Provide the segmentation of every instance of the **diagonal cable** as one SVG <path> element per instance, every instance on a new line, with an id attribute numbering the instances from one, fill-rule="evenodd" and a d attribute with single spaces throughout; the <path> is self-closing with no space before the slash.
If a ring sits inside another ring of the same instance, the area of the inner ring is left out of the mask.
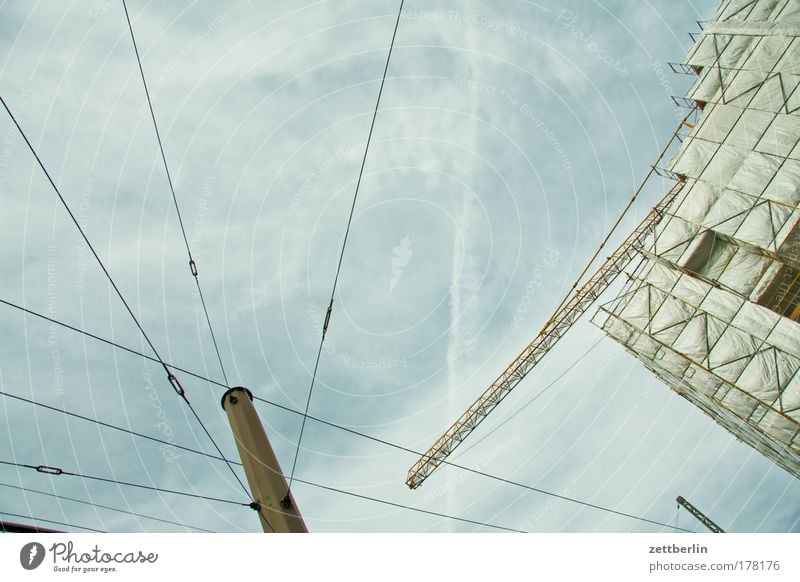
<path id="1" fill-rule="evenodd" d="M 587 507 L 643 522 L 690 533 L 690 530 L 675 527 L 665 523 L 616 510 L 549 491 L 497 476 L 489 473 L 450 461 L 442 461 L 446 465 L 510 485 L 570 502 Z M 308 415 L 309 419 L 316 422 L 384 445 L 389 447 L 416 455 L 421 455 L 419 451 L 400 445 L 312 416 Z M 262 398 L 254 396 L 254 399 L 294 414 L 302 414 L 301 412 Z"/>
<path id="2" fill-rule="evenodd" d="M 619 511 L 531 486 L 446 460 L 444 464 L 491 479 L 548 496 L 654 525 L 691 533 L 692 531 L 632 514 Z M 225 459 L 205 452 L 161 440 L 155 437 L 140 434 L 129 430 L 40 403 L 1 391 L 0 394 L 69 415 L 153 441 L 172 445 L 180 449 L 210 458 L 226 461 Z M 4 300 L 0 299 L 1 303 L 65 328 L 92 338 L 146 359 L 154 360 L 152 357 L 132 349 L 113 342 Z M 419 456 L 419 451 L 313 416 L 305 414 L 308 420 L 399 450 Z M 303 416 L 303 412 L 255 395 L 254 399 L 289 413 Z M 225 389 L 224 384 L 172 364 L 166 363 L 171 368 L 177 370 Z M 585 353 L 569 366 L 554 380 L 542 390 L 546 390 L 552 387 L 596 346 L 592 346 Z M 239 465 L 235 460 L 230 462 Z"/>
<path id="3" fill-rule="evenodd" d="M 331 317 L 336 289 L 341 269 L 361 183 L 383 91 L 402 13 L 404 0 L 401 0 L 399 7 L 376 101 L 357 180 L 353 198 L 347 222 L 331 292 L 330 299 L 323 326 L 320 342 L 307 398 L 303 414 L 303 418 L 288 483 L 288 490 L 283 502 L 289 502 L 291 487 L 295 472 L 307 418 L 320 360 L 322 349 Z"/>
<path id="4" fill-rule="evenodd" d="M 10 117 L 27 146 L 33 155 L 44 174 L 84 241 L 87 245 L 115 292 L 156 357 L 160 361 L 162 361 L 161 357 L 154 345 L 111 276 L 105 265 L 95 250 L 77 219 L 55 183 L 35 149 L 10 109 L 3 97 L 0 94 L 0 101 Z"/>
<path id="5" fill-rule="evenodd" d="M 115 292 L 151 349 L 154 355 L 167 374 L 168 380 L 175 391 L 189 407 L 192 413 L 207 435 L 218 453 L 224 458 L 222 451 L 189 401 L 179 380 L 170 370 L 158 352 L 155 346 L 122 294 L 105 265 L 97 253 L 58 187 L 53 180 L 40 157 L 4 99 L 0 96 L 0 101 L 25 142 L 54 191 L 99 265 Z M 226 460 L 228 467 L 238 483 L 249 497 L 250 493 L 230 463 Z"/>
<path id="6" fill-rule="evenodd" d="M 83 526 L 80 526 L 64 522 L 37 517 L 13 513 L 0 511 L 0 515 L 2 515 L 31 520 L 35 524 L 38 522 L 50 523 L 93 532 L 102 533 L 108 533 L 104 531 Z M 68 533 L 67 531 L 62 533 Z M 1 529 L 0 533 L 2 533 Z"/>
<path id="7" fill-rule="evenodd" d="M 601 342 L 604 338 L 601 335 L 596 342 L 587 349 L 582 356 L 577 359 L 560 373 L 556 378 L 534 395 L 523 405 L 516 410 L 516 411 L 474 442 L 468 447 L 462 450 L 455 458 L 457 459 L 464 456 L 470 450 L 482 442 L 513 419 L 541 397 L 585 359 Z"/>
<path id="8" fill-rule="evenodd" d="M 164 439 L 152 436 L 83 415 L 64 409 L 42 403 L 25 397 L 0 390 L 0 395 L 9 398 L 62 414 L 66 416 L 93 423 L 100 427 L 112 429 L 129 435 L 147 440 L 163 445 L 167 445 L 184 451 L 202 455 L 214 460 L 226 461 L 226 459 L 220 456 L 211 454 L 204 451 L 186 446 L 176 444 Z M 237 465 L 241 465 L 239 462 L 230 461 Z"/>
<path id="9" fill-rule="evenodd" d="M 428 510 L 387 500 L 364 495 L 334 487 L 324 485 L 298 478 L 297 482 L 316 488 L 401 509 L 452 520 L 511 532 L 524 533 L 523 531 L 490 523 Z M 52 475 L 67 475 L 92 480 L 180 495 L 238 505 L 253 508 L 255 504 L 242 503 L 218 498 L 144 485 L 66 471 L 57 467 L 45 466 L 39 466 L 0 460 L 0 464 L 8 465 L 23 468 L 33 469 L 41 473 Z M 269 527 L 274 530 L 268 522 Z"/>
<path id="10" fill-rule="evenodd" d="M 57 499 L 86 505 L 97 508 L 125 514 L 144 519 L 156 521 L 189 529 L 210 533 L 218 533 L 211 530 L 195 526 L 188 525 L 183 523 L 166 519 L 126 510 L 106 505 L 48 492 L 35 489 L 18 486 L 6 483 L 0 483 L 0 487 L 15 489 L 27 494 L 31 493 L 51 497 Z"/>
<path id="11" fill-rule="evenodd" d="M 169 187 L 189 260 L 190 271 L 194 279 L 219 364 L 226 385 L 228 385 L 228 380 L 221 356 L 216 337 L 211 321 L 199 280 L 197 265 L 193 258 L 173 183 L 166 158 L 162 140 L 158 127 L 140 56 L 126 2 L 122 2 L 134 50 L 155 132 Z"/>
<path id="12" fill-rule="evenodd" d="M 74 472 L 55 467 L 44 465 L 33 465 L 9 461 L 0 460 L 0 464 L 20 468 L 25 468 L 34 470 L 40 473 L 57 476 L 63 475 L 70 476 L 123 486 L 188 497 L 247 507 L 250 507 L 250 503 L 244 503 L 217 497 L 182 491 L 157 487 L 158 486 L 123 481 L 115 479 L 90 475 Z"/>

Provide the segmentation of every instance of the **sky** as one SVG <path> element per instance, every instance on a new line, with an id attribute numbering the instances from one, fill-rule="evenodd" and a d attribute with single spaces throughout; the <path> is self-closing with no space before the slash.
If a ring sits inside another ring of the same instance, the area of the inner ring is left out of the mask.
<path id="1" fill-rule="evenodd" d="M 712 17 L 716 1 L 408 1 L 404 6 L 356 205 L 309 410 L 315 417 L 418 451 L 425 451 L 531 340 L 573 283 L 686 112 L 672 102 L 692 81 L 667 66 L 685 56 L 700 21 Z M 301 412 L 306 403 L 324 318 L 399 4 L 394 1 L 161 2 L 128 0 L 128 6 L 183 221 L 230 384 L 247 386 L 257 396 Z M 124 297 L 164 359 L 217 382 L 223 378 L 193 279 L 120 0 L 0 2 L 0 94 L 6 100 Z M 800 483 L 669 390 L 590 322 L 591 311 L 450 458 L 460 464 L 529 486 L 698 532 L 702 527 L 674 503 L 681 494 L 729 532 L 800 531 Z M 147 346 L 4 110 L 0 116 L 0 298 L 148 354 Z M 157 364 L 0 304 L 0 384 L 2 391 L 213 454 L 214 447 Z M 444 466 L 415 492 L 404 484 L 416 456 L 309 419 L 305 428 L 295 476 L 304 481 L 482 523 L 535 532 L 650 532 L 671 530 Z M 224 463 L 141 439 L 4 396 L 0 400 L 4 460 L 248 502 Z M 42 491 L 216 531 L 261 531 L 253 511 L 239 506 L 0 465 L 0 510 L 108 531 L 186 531 L 175 525 L 34 493 Z M 491 528 L 378 503 L 298 482 L 292 491 L 311 532 L 474 532 Z M 227 458 L 238 458 L 220 402 L 222 387 L 177 372 L 191 403 Z M 259 401 L 255 403 L 284 472 L 292 465 L 302 417 Z M 651 180 L 611 240 L 620 241 L 670 185 L 661 179 Z"/>

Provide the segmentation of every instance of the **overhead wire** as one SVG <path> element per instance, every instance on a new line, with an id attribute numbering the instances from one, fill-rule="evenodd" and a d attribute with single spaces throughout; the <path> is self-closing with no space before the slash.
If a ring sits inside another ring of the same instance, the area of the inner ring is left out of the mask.
<path id="1" fill-rule="evenodd" d="M 603 338 L 602 335 L 598 340 L 583 353 L 580 357 L 575 360 L 568 366 L 553 380 L 528 400 L 525 404 L 520 407 L 511 415 L 478 439 L 473 442 L 470 446 L 462 450 L 455 458 L 460 458 L 470 450 L 482 442 L 513 419 L 541 397 L 550 389 L 554 386 L 570 372 L 590 354 L 601 342 Z"/>
<path id="2" fill-rule="evenodd" d="M 147 83 L 126 1 L 122 0 L 122 3 L 135 55 L 159 148 L 173 202 L 189 261 L 190 271 L 194 279 L 218 361 L 226 385 L 229 384 L 216 337 L 199 280 L 199 274 L 189 243 L 166 156 Z M 224 455 L 190 402 L 185 399 L 192 413 L 196 418 L 220 455 L 224 458 Z M 226 460 L 228 467 L 243 490 L 249 495 L 249 491 L 233 468 L 230 463 Z"/>
<path id="3" fill-rule="evenodd" d="M 50 175 L 46 167 L 6 102 L 0 94 L 0 101 L 46 177 L 69 216 L 117 295 L 152 351 L 154 355 L 167 374 L 167 378 L 174 390 L 184 401 L 206 434 L 221 457 L 225 458 L 225 456 L 187 397 L 185 391 L 177 377 L 172 373 L 168 367 L 121 292 L 110 273 L 94 248 L 64 197 Z M 244 492 L 249 496 L 249 492 L 230 462 L 226 460 L 227 466 Z"/>
<path id="4" fill-rule="evenodd" d="M 158 438 L 131 431 L 111 424 L 34 401 L 26 398 L 0 391 L 0 395 L 5 396 L 84 420 L 95 423 L 101 426 L 118 430 L 142 438 L 170 445 L 182 450 L 217 460 L 225 460 L 220 457 L 198 450 L 168 442 Z M 513 531 L 519 531 L 512 529 L 485 523 L 470 519 L 453 516 L 400 504 L 343 490 L 297 478 L 295 481 L 314 487 L 326 490 L 335 491 L 350 496 L 362 498 L 373 502 L 386 504 L 428 514 L 464 522 Z M 194 527 L 170 521 L 107 507 L 99 506 L 104 508 L 167 522 L 185 527 Z M 60 496 L 30 489 L 31 492 L 60 497 Z M 91 505 L 95 504 L 65 497 L 65 499 Z M 0 483 L 0 486 L 6 486 L 21 489 L 22 488 Z M 286 409 L 296 414 L 301 414 L 297 410 Z M 242 463 L 235 462 L 238 466 Z M 271 529 L 271 524 L 267 523 Z"/>
<path id="5" fill-rule="evenodd" d="M 66 323 L 15 303 L 4 299 L 0 299 L 0 303 L 50 323 L 98 341 L 115 348 L 143 358 L 155 363 L 164 364 L 170 369 L 184 373 L 197 379 L 204 381 L 227 389 L 227 385 L 223 383 L 192 372 L 187 369 L 165 361 L 157 359 L 138 350 L 125 346 L 92 333 L 88 331 Z"/>
<path id="6" fill-rule="evenodd" d="M 36 470 L 37 472 L 52 475 L 67 475 L 85 479 L 111 483 L 119 485 L 145 489 L 166 493 L 174 494 L 254 508 L 254 503 L 244 503 L 208 496 L 122 481 L 72 472 L 56 467 L 39 465 L 39 466 L 9 461 L 0 460 L 0 464 Z M 296 478 L 297 482 L 316 488 L 385 505 L 415 512 L 500 530 L 523 533 L 523 531 L 482 521 L 465 518 L 406 505 L 378 498 L 372 497 L 338 488 L 324 485 L 308 480 Z"/>
<path id="7" fill-rule="evenodd" d="M 95 419 L 31 400 L 27 398 L 11 394 L 4 391 L 0 391 L 0 395 L 12 398 L 70 416 L 106 427 L 127 433 L 131 435 L 156 442 L 170 445 L 182 450 L 213 459 L 223 461 L 226 459 L 199 450 L 173 443 L 154 437 L 126 429 Z M 417 512 L 472 524 L 510 531 L 521 531 L 505 527 L 470 519 L 427 510 L 411 506 L 407 506 L 397 503 L 324 485 L 307 480 L 296 478 L 295 481 L 320 489 L 337 492 L 341 494 L 360 498 L 374 502 L 405 509 Z M 1 464 L 15 465 L 35 469 L 39 472 L 51 474 L 52 470 L 59 471 L 53 474 L 69 474 L 83 477 L 88 479 L 103 480 L 107 479 L 79 475 L 58 469 L 46 467 L 40 471 L 40 466 L 27 465 L 8 462 L 4 461 L 0 461 Z M 194 527 L 179 523 L 125 511 L 103 506 L 99 506 L 108 509 L 112 509 L 126 513 L 130 513 L 151 519 L 157 519 L 185 527 Z M 312 417 L 312 419 L 357 434 L 389 445 L 394 446 L 379 439 L 365 435 L 319 420 Z M 298 411 L 287 408 L 282 407 L 295 414 L 302 414 Z M 34 490 L 30 491 L 47 495 L 60 496 Z M 139 485 L 121 482 L 117 483 L 138 487 Z M 72 501 L 82 502 L 80 500 L 64 497 Z M 231 461 L 235 464 L 241 466 L 241 462 Z M 268 401 L 264 401 L 277 406 L 281 406 Z M 274 530 L 267 519 L 268 526 Z M 177 493 L 170 490 L 169 493 Z M 89 503 L 91 506 L 96 504 Z M 14 486 L 6 485 L 10 487 Z"/>
<path id="8" fill-rule="evenodd" d="M 403 7 L 405 1 L 401 0 L 387 59 L 370 128 L 342 245 L 318 352 L 304 412 L 293 410 L 261 398 L 257 399 L 296 414 L 302 414 L 303 418 L 288 485 L 290 490 L 294 476 L 306 421 L 310 419 L 360 436 L 393 447 L 416 454 L 421 454 L 416 451 L 313 417 L 308 413 L 323 344 L 331 316 L 336 288 L 338 281 L 367 157 L 394 44 Z M 224 461 L 228 466 L 238 482 L 247 493 L 247 489 L 222 452 L 205 425 L 186 396 L 185 391 L 169 369 L 181 369 L 166 363 L 162 358 L 101 260 L 30 142 L 6 103 L 0 95 L 0 100 L 65 208 L 124 306 L 155 355 L 155 359 L 70 326 L 70 328 L 110 344 L 158 362 L 163 366 L 174 389 L 184 400 L 220 455 L 216 456 L 193 449 L 174 445 L 178 448 Z M 152 119 L 161 155 L 189 259 L 190 268 L 195 280 L 220 367 L 225 382 L 224 387 L 229 385 L 216 338 L 200 285 L 195 261 L 192 256 L 169 169 L 147 85 L 126 2 L 122 2 Z M 528 489 L 620 515 L 675 529 L 682 529 L 617 511 L 558 495 L 498 477 L 446 461 L 444 463 L 455 467 Z M 402 508 L 480 525 L 511 531 L 521 531 L 466 519 L 446 515 L 369 497 L 306 481 L 298 478 L 296 481 L 320 488 Z M 57 468 L 57 472 L 52 474 L 76 476 L 81 478 L 115 483 L 123 485 L 223 502 L 249 505 L 222 499 L 120 481 L 66 471 Z M 103 422 L 45 405 L 41 405 L 56 411 L 87 420 L 92 420 L 100 425 L 130 433 L 131 435 L 152 440 L 159 440 L 152 437 L 117 427 Z M 482 438 L 483 440 L 510 420 L 544 393 L 572 368 L 574 364 L 524 406 Z M 0 463 L 35 469 L 40 472 L 49 473 L 50 467 L 36 466 L 0 461 Z M 101 506 L 105 508 L 187 527 L 183 524 Z M 42 519 L 42 521 L 75 527 L 81 527 L 54 521 Z M 187 373 L 215 384 L 219 382 L 209 380 L 191 372 Z M 64 499 L 95 505 L 91 503 L 64 497 Z M 0 512 L 7 516 L 26 517 L 19 515 Z M 37 491 L 34 492 L 57 497 L 61 496 Z M 26 399 L 4 393 L 2 394 L 22 400 Z M 626 212 L 635 199 L 635 195 L 626 208 Z M 612 229 L 612 233 L 621 220 L 622 215 Z M 40 404 L 30 400 L 26 400 L 33 404 Z M 96 531 L 90 528 L 81 528 Z"/>
<path id="9" fill-rule="evenodd" d="M 299 478 L 295 478 L 296 482 L 305 484 L 314 487 L 333 492 L 398 508 L 466 523 L 516 533 L 528 533 L 526 531 L 470 519 L 464 518 L 407 505 L 376 498 L 344 490 L 329 486 L 322 485 Z"/>
<path id="10" fill-rule="evenodd" d="M 170 446 L 184 451 L 202 455 L 216 460 L 225 461 L 223 457 L 211 454 L 201 450 L 181 445 L 159 438 L 121 427 L 110 423 L 69 411 L 65 409 L 49 405 L 21 396 L 0 390 L 0 395 L 46 409 L 71 417 L 90 422 L 102 427 L 108 428 L 128 434 L 132 436 L 152 441 L 164 445 Z"/>
<path id="11" fill-rule="evenodd" d="M 161 357 L 153 343 L 129 305 L 103 262 L 100 258 L 68 204 L 50 175 L 43 162 L 1 94 L 0 101 L 38 164 L 79 233 L 86 244 L 120 300 L 133 321 L 158 360 L 162 361 Z"/>
<path id="12" fill-rule="evenodd" d="M 635 515 L 577 499 L 508 479 L 504 478 L 450 461 L 443 461 L 443 464 L 510 485 L 563 500 L 594 509 L 599 510 L 642 522 L 687 532 L 692 531 L 681 528 L 675 528 L 669 524 Z M 310 420 L 347 432 L 392 448 L 417 455 L 421 455 L 419 451 L 378 438 L 313 416 L 307 415 Z M 259 397 L 254 396 L 254 400 L 258 400 L 294 414 L 301 414 L 300 412 L 287 407 Z"/>
<path id="13" fill-rule="evenodd" d="M 73 528 L 85 530 L 98 533 L 107 533 L 106 531 L 83 526 L 76 525 L 64 522 L 48 519 L 13 513 L 2 511 L 0 511 L 0 515 L 8 516 L 30 520 L 35 523 L 40 522 L 55 524 Z"/>
<path id="14" fill-rule="evenodd" d="M 568 302 L 572 295 L 572 292 L 577 289 L 581 281 L 610 240 L 617 229 L 629 211 L 634 205 L 653 173 L 657 173 L 656 166 L 664 158 L 675 139 L 679 137 L 677 129 L 659 154 L 656 160 L 651 166 L 645 177 L 640 183 L 627 203 L 600 244 L 575 280 L 575 282 L 570 288 L 554 311 L 556 314 Z M 683 119 L 679 125 L 679 128 L 687 122 L 691 115 L 695 114 L 696 108 L 692 108 Z"/>
<path id="15" fill-rule="evenodd" d="M 190 271 L 194 279 L 218 361 L 226 385 L 229 384 L 216 337 L 211 321 L 199 280 L 199 275 L 196 263 L 193 257 L 180 210 L 173 182 L 167 161 L 161 136 L 155 114 L 133 29 L 132 23 L 128 10 L 126 0 L 122 2 L 141 78 L 153 125 L 171 194 L 188 257 Z"/>
<path id="16" fill-rule="evenodd" d="M 33 465 L 4 460 L 0 460 L 0 464 L 22 468 L 32 469 L 40 473 L 57 476 L 66 475 L 94 481 L 109 483 L 134 488 L 188 497 L 217 502 L 241 506 L 250 507 L 250 503 L 245 503 L 218 497 L 164 488 L 159 487 L 152 485 L 142 484 L 118 480 L 104 477 L 96 476 L 65 470 L 59 467 L 54 467 L 46 465 Z"/>
<path id="17" fill-rule="evenodd" d="M 25 493 L 31 493 L 77 503 L 132 516 L 195 530 L 210 533 L 218 533 L 211 530 L 178 522 L 135 512 L 93 502 L 39 490 L 0 482 L 0 487 L 4 487 L 19 490 Z"/>
<path id="18" fill-rule="evenodd" d="M 300 450 L 308 412 L 319 366 L 323 346 L 332 314 L 334 299 L 353 218 L 367 158 L 390 62 L 405 1 L 401 0 L 399 6 L 386 60 L 374 109 L 356 184 L 353 198 L 345 230 L 329 301 L 324 322 L 319 345 L 303 415 L 300 431 L 288 482 L 288 490 L 284 502 L 290 501 L 290 494 Z"/>
<path id="19" fill-rule="evenodd" d="M 185 399 L 185 402 L 207 436 L 212 443 L 217 452 L 231 472 L 242 489 L 249 498 L 251 494 L 249 490 L 244 484 L 242 480 L 234 469 L 231 461 L 227 459 L 219 446 L 209 431 L 188 399 Z"/>
<path id="20" fill-rule="evenodd" d="M 444 464 L 511 485 L 595 509 L 616 514 L 620 516 L 660 526 L 687 532 L 691 531 L 664 523 L 594 504 L 514 481 L 449 461 L 444 461 Z M 56 319 L 45 316 L 0 298 L 0 302 L 21 311 L 97 340 L 135 355 L 146 358 L 152 358 L 138 351 L 115 343 L 87 332 L 79 328 L 65 324 Z M 306 413 L 306 417 L 310 420 L 405 452 L 420 456 L 420 452 L 314 416 Z M 157 442 L 167 442 L 154 437 L 147 436 L 76 414 L 70 412 L 70 415 L 138 436 Z M 303 412 L 255 395 L 254 400 L 259 401 L 295 415 L 302 415 Z M 168 366 L 204 381 L 225 388 L 225 385 L 217 381 L 167 363 Z M 169 443 L 183 450 L 218 460 L 225 460 L 220 457 L 194 449 Z M 36 402 L 29 402 L 59 412 L 64 412 L 63 410 Z M 567 373 L 580 360 L 575 360 L 554 382 Z M 28 399 L 0 391 L 0 393 L 19 400 L 28 401 Z M 241 464 L 231 460 L 235 464 Z"/>

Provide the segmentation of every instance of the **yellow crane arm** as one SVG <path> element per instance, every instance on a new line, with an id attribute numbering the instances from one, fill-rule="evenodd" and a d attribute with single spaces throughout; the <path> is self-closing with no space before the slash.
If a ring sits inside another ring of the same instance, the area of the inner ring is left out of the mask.
<path id="1" fill-rule="evenodd" d="M 642 247 L 647 237 L 661 220 L 665 210 L 673 201 L 683 186 L 684 181 L 677 181 L 674 185 L 639 225 L 603 263 L 594 275 L 570 295 L 566 297 L 535 338 L 499 376 L 410 469 L 406 483 L 412 489 L 418 488 L 500 403 L 521 381 L 570 328 L 590 307 L 602 293 L 624 269 Z M 645 180 L 637 192 L 644 186 Z"/>

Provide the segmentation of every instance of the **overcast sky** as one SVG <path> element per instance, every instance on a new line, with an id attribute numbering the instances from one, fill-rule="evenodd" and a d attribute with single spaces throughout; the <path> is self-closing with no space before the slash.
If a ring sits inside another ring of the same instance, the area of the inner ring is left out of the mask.
<path id="1" fill-rule="evenodd" d="M 407 1 L 399 27 L 309 413 L 414 450 L 425 450 L 529 342 L 579 274 L 684 113 L 669 98 L 686 90 L 691 78 L 672 73 L 666 63 L 681 61 L 701 20 L 712 17 L 716 1 Z M 181 2 L 129 0 L 128 5 L 185 226 L 230 382 L 295 410 L 303 409 L 363 150 L 399 4 L 396 0 Z M 148 334 L 165 359 L 215 380 L 222 377 L 192 278 L 120 1 L 44 2 L 0 2 L 0 90 Z M 452 457 L 462 464 L 545 490 L 687 528 L 702 528 L 673 501 L 682 494 L 729 531 L 800 531 L 800 484 L 656 380 L 585 318 Z M 147 347 L 4 111 L 0 117 L 0 297 L 144 352 Z M 4 391 L 212 453 L 213 447 L 156 365 L 1 305 L 0 384 Z M 415 456 L 309 420 L 296 472 L 301 479 L 424 509 L 527 531 L 659 531 L 663 528 L 587 508 L 451 468 L 441 468 L 416 492 L 403 484 Z M 247 502 L 223 463 L 128 436 L 2 396 L 3 459 Z M 260 531 L 250 509 L 1 466 L 0 483 L 63 495 L 219 531 Z M 483 531 L 487 528 L 411 512 L 297 483 L 294 494 L 311 531 Z M 174 531 L 176 526 L 0 486 L 0 510 L 112 531 Z M 218 400 L 223 389 L 178 373 L 187 395 L 227 456 L 239 458 Z M 259 402 L 257 407 L 284 470 L 290 469 L 301 417 Z M 615 241 L 640 220 L 670 184 L 655 179 L 626 219 Z M 541 398 L 507 419 L 573 365 Z"/>

